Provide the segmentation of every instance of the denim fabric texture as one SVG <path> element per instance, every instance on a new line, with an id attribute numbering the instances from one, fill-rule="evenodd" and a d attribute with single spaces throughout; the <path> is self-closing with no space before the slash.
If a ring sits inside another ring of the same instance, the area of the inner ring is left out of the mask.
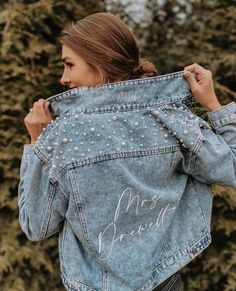
<path id="1" fill-rule="evenodd" d="M 236 164 L 236 104 L 232 102 L 213 112 L 208 113 L 209 124 L 191 112 L 192 95 L 188 84 L 183 77 L 183 71 L 150 78 L 126 81 L 102 85 L 93 88 L 81 87 L 48 98 L 55 118 L 43 131 L 34 145 L 25 145 L 20 170 L 21 179 L 19 185 L 19 218 L 21 227 L 29 239 L 35 241 L 42 240 L 59 231 L 59 250 L 62 279 L 67 290 L 100 291 L 151 291 L 187 264 L 207 247 L 211 243 L 210 227 L 212 204 L 212 184 L 227 185 L 236 188 L 235 170 Z"/>

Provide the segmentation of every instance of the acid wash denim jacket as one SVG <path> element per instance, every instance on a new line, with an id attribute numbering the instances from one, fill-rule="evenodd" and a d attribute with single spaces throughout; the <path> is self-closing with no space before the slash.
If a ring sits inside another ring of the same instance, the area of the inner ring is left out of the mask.
<path id="1" fill-rule="evenodd" d="M 208 113 L 209 123 L 193 114 L 190 109 L 192 97 L 188 83 L 183 79 L 183 71 L 170 74 L 143 79 L 125 81 L 93 87 L 76 88 L 48 98 L 53 112 L 56 118 L 45 128 L 34 145 L 25 145 L 22 159 L 19 188 L 19 218 L 21 227 L 29 239 L 33 241 L 42 240 L 59 231 L 59 250 L 62 279 L 67 290 L 99 291 L 150 291 L 187 264 L 211 243 L 210 226 L 212 203 L 212 184 L 226 185 L 236 188 L 236 104 L 232 102 L 215 111 Z"/>

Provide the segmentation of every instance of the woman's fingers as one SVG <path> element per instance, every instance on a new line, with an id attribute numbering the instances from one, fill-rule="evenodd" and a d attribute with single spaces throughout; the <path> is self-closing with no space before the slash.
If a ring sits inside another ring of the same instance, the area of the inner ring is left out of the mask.
<path id="1" fill-rule="evenodd" d="M 33 109 L 25 118 L 24 121 L 32 140 L 35 142 L 40 134 L 47 125 L 53 119 L 51 114 L 49 110 L 49 106 L 50 102 L 45 100 L 46 99 L 41 99 L 36 102 L 34 102 Z"/>
<path id="2" fill-rule="evenodd" d="M 197 81 L 194 76 L 193 73 L 185 68 L 184 71 L 184 77 L 188 82 L 192 90 L 192 92 L 197 90 L 198 86 L 199 86 Z"/>
<path id="3" fill-rule="evenodd" d="M 211 71 L 205 69 L 199 65 L 195 63 L 184 68 L 184 77 L 188 82 L 190 86 L 193 95 L 198 102 L 202 105 L 205 110 L 211 111 L 221 107 L 221 106 L 215 94 L 213 80 Z"/>
<path id="4" fill-rule="evenodd" d="M 189 72 L 198 74 L 203 72 L 206 70 L 198 64 L 196 63 L 193 64 L 188 66 L 187 65 L 184 69 L 184 71 L 189 71 Z"/>

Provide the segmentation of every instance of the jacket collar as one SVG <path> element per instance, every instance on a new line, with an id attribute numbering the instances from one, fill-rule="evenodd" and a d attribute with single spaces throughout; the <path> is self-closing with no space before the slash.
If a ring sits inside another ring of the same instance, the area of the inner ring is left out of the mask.
<path id="1" fill-rule="evenodd" d="M 137 79 L 105 84 L 94 87 L 78 87 L 56 95 L 51 96 L 46 100 L 50 101 L 50 105 L 52 110 L 52 114 L 59 117 L 69 111 L 81 112 L 99 110 L 99 108 L 107 109 L 113 106 L 122 106 L 123 104 L 146 103 L 151 103 L 153 102 L 163 104 L 174 102 L 180 99 L 185 100 L 190 98 L 191 94 L 189 86 L 187 82 L 183 77 L 183 71 L 180 71 L 164 75 L 141 79 Z"/>

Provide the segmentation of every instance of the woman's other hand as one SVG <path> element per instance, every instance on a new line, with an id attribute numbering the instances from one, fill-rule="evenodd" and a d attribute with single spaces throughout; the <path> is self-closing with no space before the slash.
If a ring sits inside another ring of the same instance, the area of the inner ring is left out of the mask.
<path id="1" fill-rule="evenodd" d="M 25 124 L 31 138 L 31 144 L 35 143 L 38 137 L 43 130 L 53 118 L 49 110 L 49 106 L 50 102 L 45 100 L 46 99 L 39 99 L 38 101 L 34 103 L 33 107 L 24 119 Z"/>
<path id="2" fill-rule="evenodd" d="M 211 71 L 205 69 L 199 65 L 195 63 L 184 68 L 184 77 L 188 82 L 190 86 L 192 93 L 195 98 L 202 106 L 205 110 L 209 111 L 213 111 L 218 109 L 222 107 L 217 98 L 215 94 Z M 193 72 L 195 74 L 195 78 L 193 74 Z"/>

